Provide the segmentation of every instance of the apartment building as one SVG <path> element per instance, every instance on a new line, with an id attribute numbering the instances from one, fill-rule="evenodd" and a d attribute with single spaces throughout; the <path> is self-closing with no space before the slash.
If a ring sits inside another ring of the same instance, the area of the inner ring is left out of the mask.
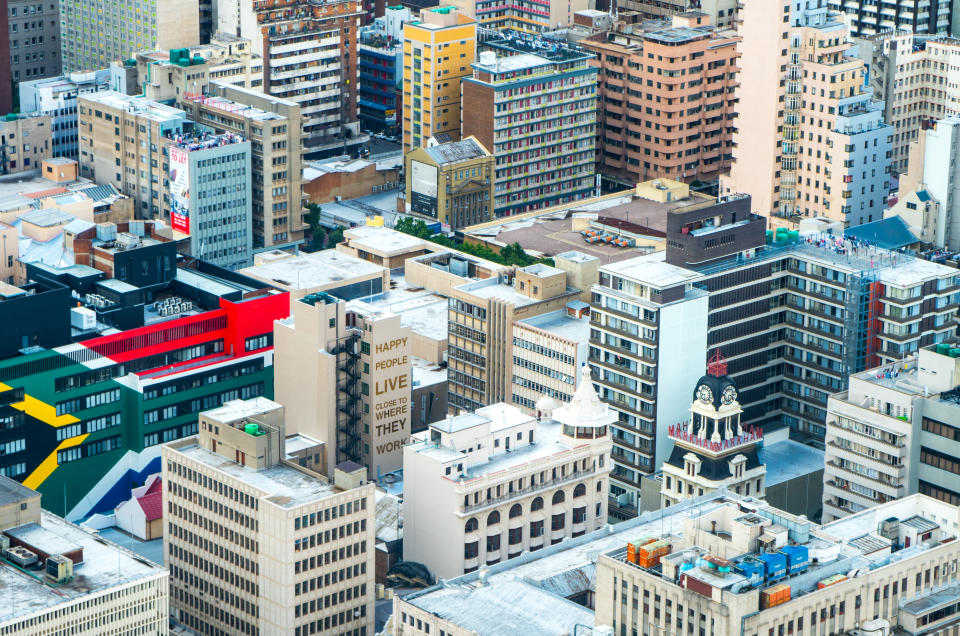
<path id="1" fill-rule="evenodd" d="M 597 69 L 589 63 L 593 56 L 581 50 L 558 45 L 548 49 L 527 41 L 497 38 L 484 41 L 485 50 L 473 67 L 473 76 L 463 80 L 464 107 L 461 134 L 473 136 L 496 156 L 495 195 L 494 208 L 496 216 L 507 216 L 574 201 L 593 191 L 594 182 L 597 112 Z"/>
<path id="2" fill-rule="evenodd" d="M 11 114 L 0 120 L 0 175 L 14 174 L 38 169 L 43 161 L 51 157 L 53 152 L 53 124 L 50 116 L 37 114 Z"/>
<path id="3" fill-rule="evenodd" d="M 448 329 L 448 407 L 452 413 L 461 410 L 471 411 L 494 402 L 511 402 L 513 323 L 518 320 L 560 309 L 579 296 L 580 291 L 568 286 L 566 272 L 558 268 L 537 264 L 487 278 L 462 283 L 449 290 Z M 445 259 L 444 254 L 430 260 Z"/>
<path id="4" fill-rule="evenodd" d="M 907 30 L 916 34 L 954 34 L 953 22 L 959 17 L 954 3 L 949 0 L 910 0 L 897 2 L 893 0 L 880 0 L 876 2 L 869 2 L 862 0 L 829 0 L 829 9 L 847 14 L 852 34 L 859 37 L 866 37 L 894 30 Z"/>
<path id="5" fill-rule="evenodd" d="M 802 217 L 826 217 L 843 222 L 848 227 L 880 219 L 886 202 L 892 128 L 882 121 L 882 106 L 872 102 L 873 90 L 864 85 L 864 61 L 851 55 L 848 29 L 838 14 L 828 11 L 825 0 L 810 0 L 796 5 L 784 0 L 775 3 L 749 0 L 741 11 L 741 71 L 737 97 L 740 122 L 751 122 L 734 130 L 735 154 L 729 178 L 723 180 L 722 193 L 750 193 L 755 211 L 770 217 L 775 225 L 794 224 Z"/>
<path id="6" fill-rule="evenodd" d="M 556 405 L 571 401 L 582 366 L 586 365 L 589 333 L 589 304 L 580 300 L 570 300 L 564 308 L 515 321 L 513 325 L 513 341 L 511 403 L 525 413 L 535 415 L 540 411 L 541 399 L 546 395 Z"/>
<path id="7" fill-rule="evenodd" d="M 875 368 L 851 376 L 848 390 L 831 396 L 828 403 L 823 513 L 824 521 L 857 513 L 869 507 L 919 492 L 955 505 L 960 501 L 957 479 L 960 469 L 957 461 L 960 436 L 960 391 L 960 343 L 953 340 L 924 348 L 904 361 Z"/>
<path id="8" fill-rule="evenodd" d="M 512 30 L 523 33 L 536 34 L 572 25 L 574 24 L 574 13 L 593 8 L 587 0 L 572 0 L 566 3 L 553 3 L 543 0 L 533 0 L 529 2 L 511 4 L 500 0 L 454 0 L 451 4 L 465 15 L 477 20 L 479 27 L 493 31 Z"/>
<path id="9" fill-rule="evenodd" d="M 610 469 L 610 447 L 609 426 L 617 416 L 597 397 L 589 378 L 589 371 L 585 366 L 572 400 L 536 419 L 503 402 L 431 424 L 428 430 L 415 435 L 412 442 L 404 448 L 404 560 L 422 562 L 435 577 L 450 578 L 576 537 L 606 525 L 606 478 Z"/>
<path id="10" fill-rule="evenodd" d="M 707 13 L 688 12 L 673 16 L 670 23 L 618 24 L 617 28 L 581 41 L 581 46 L 595 54 L 594 64 L 600 68 L 598 76 L 598 121 L 597 162 L 599 171 L 630 185 L 657 178 L 707 182 L 715 181 L 731 167 L 733 149 L 732 138 L 737 110 L 735 91 L 739 68 L 738 37 L 734 31 L 718 31 L 711 25 Z"/>
<path id="11" fill-rule="evenodd" d="M 398 114 L 402 112 L 403 42 L 403 29 L 405 24 L 413 21 L 411 10 L 403 5 L 384 8 L 384 15 L 376 18 L 372 24 L 362 29 L 359 36 L 358 97 L 359 118 L 364 129 L 398 136 Z"/>
<path id="12" fill-rule="evenodd" d="M 865 58 L 870 60 L 870 82 L 878 99 L 884 101 L 883 120 L 893 128 L 891 167 L 892 172 L 903 173 L 907 171 L 911 144 L 919 142 L 921 135 L 934 121 L 960 115 L 960 90 L 951 79 L 952 71 L 960 62 L 960 40 L 941 36 L 916 34 L 902 31 L 896 31 L 867 38 L 861 46 Z"/>
<path id="13" fill-rule="evenodd" d="M 13 83 L 10 62 L 9 21 L 9 13 L 6 11 L 0 11 L 0 112 L 7 113 L 13 111 Z"/>
<path id="14" fill-rule="evenodd" d="M 737 28 L 738 3 L 733 0 L 702 0 L 694 5 L 683 0 L 622 0 L 615 5 L 619 13 L 635 12 L 640 20 L 655 20 L 670 19 L 674 16 L 693 10 L 706 13 L 710 18 L 710 22 L 722 28 Z M 609 11 L 612 5 L 609 0 L 600 0 L 596 8 Z"/>
<path id="15" fill-rule="evenodd" d="M 68 631 L 86 633 L 98 631 L 97 627 L 109 626 L 110 631 L 160 636 L 169 631 L 168 573 L 164 568 L 63 519 L 41 509 L 41 494 L 4 476 L 0 476 L 0 542 L 4 546 L 4 558 L 0 563 L 0 581 L 7 601 L 0 610 L 0 632 L 12 636 Z"/>
<path id="16" fill-rule="evenodd" d="M 286 248 L 301 244 L 307 224 L 304 219 L 302 184 L 304 150 L 301 137 L 301 107 L 295 102 L 270 96 L 256 90 L 215 81 L 209 84 L 208 94 L 180 99 L 179 104 L 192 121 L 208 126 L 221 133 L 234 133 L 251 141 L 252 213 L 253 249 Z"/>
<path id="17" fill-rule="evenodd" d="M 823 633 L 884 633 L 893 625 L 904 626 L 907 634 L 940 633 L 937 628 L 956 624 L 955 613 L 940 606 L 945 595 L 956 603 L 956 569 L 952 566 L 957 554 L 957 507 L 920 495 L 913 495 L 821 526 L 764 504 L 731 496 L 726 500 L 712 500 L 694 508 L 698 515 L 671 515 L 645 525 L 650 537 L 663 539 L 657 545 L 662 556 L 646 557 L 641 542 L 633 544 L 639 556 L 633 559 L 626 544 L 597 558 L 595 624 L 612 626 L 616 634 L 635 629 L 650 632 L 732 634 Z M 636 536 L 645 537 L 638 526 Z"/>
<path id="18" fill-rule="evenodd" d="M 109 183 L 134 200 L 137 218 L 158 218 L 170 206 L 167 180 L 170 168 L 165 145 L 173 136 L 191 130 L 192 124 L 184 111 L 154 101 L 109 90 L 78 96 L 79 162 L 81 176 L 100 183 Z"/>
<path id="19" fill-rule="evenodd" d="M 744 426 L 788 426 L 795 434 L 823 439 L 828 395 L 845 389 L 848 376 L 881 363 L 893 363 L 927 345 L 944 341 L 956 330 L 957 271 L 929 262 L 817 233 L 791 239 L 784 232 L 765 240 L 763 218 L 751 213 L 750 199 L 743 197 L 677 208 L 668 213 L 667 250 L 601 267 L 599 283 L 593 288 L 590 359 L 601 394 L 622 417 L 613 432 L 615 469 L 611 477 L 611 493 L 629 515 L 639 490 L 639 474 L 653 471 L 663 455 L 667 428 L 689 418 L 682 410 L 688 402 L 668 392 L 695 385 L 687 361 L 719 349 L 728 361 L 730 377 L 738 388 Z M 904 324 L 905 305 L 921 317 Z M 698 294 L 709 295 L 702 307 L 690 301 Z M 694 343 L 695 334 L 704 334 L 706 340 Z"/>
<path id="20" fill-rule="evenodd" d="M 185 246 L 189 254 L 229 270 L 236 270 L 252 264 L 252 235 L 251 142 L 233 133 L 183 133 L 175 136 L 166 146 L 169 163 L 169 207 L 164 206 L 164 217 L 178 236 L 185 236 Z"/>
<path id="21" fill-rule="evenodd" d="M 26 81 L 55 76 L 61 74 L 60 5 L 58 0 L 51 2 L 38 2 L 27 0 L 9 0 L 6 4 L 8 19 L 10 67 L 11 79 L 15 82 Z"/>
<path id="22" fill-rule="evenodd" d="M 274 393 L 287 409 L 290 429 L 316 438 L 326 443 L 327 464 L 331 466 L 344 461 L 352 461 L 367 469 L 371 479 L 402 468 L 402 447 L 410 433 L 411 403 L 411 336 L 409 328 L 402 326 L 399 315 L 360 301 L 344 301 L 325 292 L 316 292 L 292 302 L 290 317 L 276 322 L 274 328 L 275 372 Z"/>
<path id="23" fill-rule="evenodd" d="M 426 147 L 415 148 L 405 155 L 406 174 L 411 176 L 406 180 L 405 205 L 407 213 L 424 218 L 431 222 L 439 221 L 449 231 L 492 220 L 494 216 L 494 157 L 472 135 L 459 141 L 440 143 L 430 140 Z"/>
<path id="24" fill-rule="evenodd" d="M 255 53 L 263 58 L 264 74 L 263 93 L 294 102 L 300 106 L 303 150 L 307 158 L 314 159 L 343 154 L 356 149 L 369 138 L 360 133 L 357 105 L 357 36 L 364 11 L 358 4 L 347 0 L 319 3 L 308 0 L 245 0 L 237 5 L 239 12 L 240 35 L 252 41 Z"/>
<path id="25" fill-rule="evenodd" d="M 75 160 L 79 160 L 77 102 L 78 96 L 112 89 L 112 84 L 109 70 L 104 70 L 76 72 L 60 76 L 28 81 L 21 81 L 18 85 L 21 113 L 37 113 L 50 116 L 53 130 L 52 149 L 52 157 L 64 157 Z"/>
<path id="26" fill-rule="evenodd" d="M 425 145 L 430 137 L 445 133 L 454 141 L 460 140 L 462 115 L 461 110 L 461 82 L 472 74 L 471 66 L 475 59 L 477 42 L 477 22 L 454 7 L 446 6 L 421 10 L 419 21 L 405 24 L 403 28 L 403 100 L 403 118 L 402 125 L 404 154 Z"/>
<path id="27" fill-rule="evenodd" d="M 209 82 L 221 82 L 259 91 L 263 89 L 263 59 L 253 52 L 253 46 L 248 39 L 226 34 L 216 34 L 208 44 L 165 50 L 138 51 L 134 57 L 137 79 L 137 87 L 115 87 L 119 92 L 130 92 L 127 88 L 135 88 L 134 93 L 150 99 L 172 104 L 176 101 L 207 94 Z"/>
<path id="28" fill-rule="evenodd" d="M 167 528 L 164 534 L 164 563 L 170 569 L 171 617 L 200 633 L 291 634 L 327 633 L 350 634 L 373 633 L 375 513 L 374 486 L 366 481 L 359 466 L 347 462 L 335 468 L 333 482 L 290 457 L 291 441 L 285 434 L 283 407 L 265 398 L 234 400 L 199 415 L 198 435 L 163 446 L 162 464 Z M 301 436 L 297 448 L 312 441 Z M 312 453 L 322 452 L 315 440 Z"/>
<path id="29" fill-rule="evenodd" d="M 198 6 L 196 0 L 168 0 L 161 3 L 137 0 L 129 4 L 115 1 L 103 2 L 99 0 L 78 0 L 60 3 L 61 57 L 64 72 L 107 68 L 113 60 L 128 60 L 136 52 L 179 48 L 193 46 L 200 42 Z"/>

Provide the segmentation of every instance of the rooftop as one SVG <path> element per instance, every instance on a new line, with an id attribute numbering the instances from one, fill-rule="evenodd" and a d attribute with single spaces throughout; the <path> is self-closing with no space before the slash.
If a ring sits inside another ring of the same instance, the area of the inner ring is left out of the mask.
<path id="1" fill-rule="evenodd" d="M 182 110 L 166 105 L 156 101 L 137 96 L 128 95 L 111 90 L 80 95 L 79 99 L 95 104 L 99 104 L 104 107 L 127 111 L 158 122 L 173 122 L 182 121 L 187 119 L 186 113 Z"/>
<path id="2" fill-rule="evenodd" d="M 578 319 L 568 314 L 565 308 L 517 321 L 517 325 L 531 327 L 545 331 L 550 334 L 564 338 L 577 343 L 585 343 L 588 339 L 590 329 L 588 317 Z"/>
<path id="3" fill-rule="evenodd" d="M 815 448 L 791 439 L 785 439 L 771 443 L 765 436 L 763 445 L 758 449 L 758 460 L 766 466 L 766 481 L 767 487 L 785 482 L 824 469 L 824 451 Z"/>
<path id="4" fill-rule="evenodd" d="M 604 272 L 639 281 L 661 289 L 683 284 L 692 283 L 699 280 L 703 277 L 695 271 L 666 263 L 665 259 L 666 253 L 662 251 L 627 260 L 609 264 L 603 267 Z"/>
<path id="5" fill-rule="evenodd" d="M 350 247 L 356 248 L 367 252 L 389 256 L 397 255 L 430 248 L 437 249 L 435 245 L 414 236 L 382 226 L 363 225 L 358 227 L 347 229 L 344 233 Z"/>
<path id="6" fill-rule="evenodd" d="M 294 257 L 276 260 L 242 269 L 239 273 L 280 287 L 289 291 L 336 287 L 361 278 L 368 278 L 382 274 L 384 268 L 373 263 L 343 253 L 333 249 L 310 253 L 302 253 Z"/>
<path id="7" fill-rule="evenodd" d="M 409 285 L 401 274 L 391 274 L 389 289 L 381 293 L 361 298 L 365 303 L 378 308 L 382 308 L 401 317 L 401 325 L 422 336 L 435 339 L 443 339 L 447 337 L 448 321 L 448 300 L 435 292 L 419 287 Z"/>
<path id="8" fill-rule="evenodd" d="M 12 479 L 6 478 L 0 479 L 0 506 L 4 506 L 40 496 L 37 492 L 30 488 L 26 487 Z"/>
<path id="9" fill-rule="evenodd" d="M 547 301 L 552 299 L 540 299 L 532 298 L 516 290 L 513 284 L 501 283 L 496 276 L 491 278 L 476 280 L 465 283 L 455 288 L 460 291 L 468 293 L 478 298 L 489 299 L 493 298 L 510 303 L 516 308 Z M 577 293 L 578 290 L 568 286 L 566 292 L 570 294 Z"/>
<path id="10" fill-rule="evenodd" d="M 0 603 L 0 623 L 59 605 L 73 602 L 93 594 L 104 593 L 132 582 L 164 574 L 161 567 L 136 554 L 102 539 L 96 535 L 51 514 L 43 510 L 40 522 L 44 530 L 65 543 L 83 548 L 83 563 L 75 565 L 73 579 L 65 584 L 51 587 L 34 575 L 13 567 L 4 561 L 0 563 L 0 586 L 3 590 L 4 603 Z"/>
<path id="11" fill-rule="evenodd" d="M 174 146 L 189 152 L 200 151 L 223 146 L 244 142 L 246 140 L 239 135 L 233 133 L 215 134 L 207 132 L 198 132 L 187 134 L 176 134 L 171 137 Z"/>
<path id="12" fill-rule="evenodd" d="M 869 223 L 845 229 L 845 236 L 867 241 L 881 248 L 894 250 L 911 246 L 920 241 L 911 232 L 905 221 L 899 216 L 892 216 Z"/>
<path id="13" fill-rule="evenodd" d="M 489 156 L 489 154 L 477 140 L 473 137 L 469 137 L 460 141 L 455 141 L 432 146 L 428 146 L 425 150 L 439 165 L 451 164 Z"/>
<path id="14" fill-rule="evenodd" d="M 189 100 L 200 103 L 204 106 L 227 112 L 246 119 L 257 121 L 283 121 L 287 118 L 275 112 L 266 111 L 259 108 L 236 102 L 224 97 L 210 95 L 212 96 L 200 96 L 193 98 L 188 97 Z M 271 99 L 288 106 L 295 106 L 296 104 L 280 98 L 275 98 L 271 97 Z"/>

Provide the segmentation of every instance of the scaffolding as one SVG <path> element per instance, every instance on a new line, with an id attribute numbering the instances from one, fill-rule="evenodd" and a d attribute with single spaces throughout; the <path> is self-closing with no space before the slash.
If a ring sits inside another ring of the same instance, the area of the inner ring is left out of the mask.
<path id="1" fill-rule="evenodd" d="M 337 380 L 336 413 L 337 422 L 336 459 L 337 463 L 349 460 L 358 463 L 362 463 L 360 429 L 361 411 L 360 352 L 359 343 L 361 334 L 360 330 L 350 329 L 346 335 L 332 342 L 327 348 L 328 352 L 336 357 Z"/>

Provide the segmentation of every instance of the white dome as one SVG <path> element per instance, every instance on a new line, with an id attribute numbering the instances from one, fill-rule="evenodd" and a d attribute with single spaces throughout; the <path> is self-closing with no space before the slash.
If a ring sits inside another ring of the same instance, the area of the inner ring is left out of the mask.
<path id="1" fill-rule="evenodd" d="M 569 425 L 579 427 L 595 427 L 604 426 L 614 423 L 618 419 L 616 414 L 608 408 L 607 404 L 600 400 L 593 386 L 589 368 L 585 363 L 581 368 L 580 375 L 580 381 L 570 402 L 558 408 L 553 416 L 553 420 Z"/>
<path id="2" fill-rule="evenodd" d="M 548 395 L 545 395 L 538 399 L 535 405 L 537 411 L 543 415 L 549 417 L 555 409 L 559 407 L 559 404 L 556 399 Z"/>

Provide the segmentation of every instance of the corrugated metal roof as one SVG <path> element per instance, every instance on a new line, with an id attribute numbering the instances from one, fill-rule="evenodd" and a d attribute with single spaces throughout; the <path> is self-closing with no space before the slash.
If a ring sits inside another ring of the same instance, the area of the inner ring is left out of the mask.
<path id="1" fill-rule="evenodd" d="M 426 152 L 440 165 L 460 162 L 481 157 L 488 156 L 485 150 L 474 138 L 469 138 L 464 140 L 442 144 L 425 148 Z"/>
<path id="2" fill-rule="evenodd" d="M 851 237 L 867 241 L 883 249 L 895 250 L 918 242 L 917 238 L 910 232 L 909 228 L 900 216 L 892 216 L 880 220 L 849 228 L 844 233 L 846 237 Z"/>

